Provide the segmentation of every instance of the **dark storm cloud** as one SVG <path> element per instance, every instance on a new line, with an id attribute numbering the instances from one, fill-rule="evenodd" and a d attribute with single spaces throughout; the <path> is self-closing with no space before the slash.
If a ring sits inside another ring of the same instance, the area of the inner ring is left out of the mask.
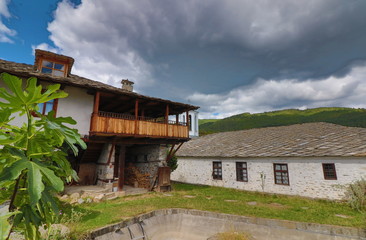
<path id="1" fill-rule="evenodd" d="M 275 109 L 290 106 L 297 107 L 324 104 L 338 104 L 340 98 L 345 99 L 352 92 L 339 89 L 335 93 L 314 89 L 322 82 L 330 83 L 331 79 L 342 79 L 349 82 L 349 76 L 359 64 L 363 67 L 366 56 L 366 0 L 256 0 L 201 1 L 195 0 L 178 1 L 148 0 L 131 1 L 107 0 L 84 1 L 76 6 L 66 1 L 60 3 L 55 15 L 55 20 L 49 24 L 50 37 L 63 53 L 73 55 L 81 64 L 75 66 L 78 73 L 116 85 L 120 78 L 127 77 L 136 82 L 140 90 L 151 95 L 170 98 L 176 100 L 188 100 L 193 104 L 203 105 L 202 112 L 208 115 L 217 112 L 227 115 L 238 112 Z M 293 86 L 310 87 L 309 93 L 333 96 L 333 99 L 313 98 L 299 91 L 296 96 L 283 90 L 284 86 L 300 90 Z M 344 83 L 348 86 L 358 87 L 359 78 L 352 77 L 353 83 Z M 263 89 L 275 96 L 277 101 L 268 101 L 268 96 Z M 239 93 L 247 94 L 253 98 L 245 102 Z M 218 104 L 220 100 L 228 105 Z M 244 106 L 243 101 L 250 105 Z M 254 94 L 259 89 L 260 94 Z"/>

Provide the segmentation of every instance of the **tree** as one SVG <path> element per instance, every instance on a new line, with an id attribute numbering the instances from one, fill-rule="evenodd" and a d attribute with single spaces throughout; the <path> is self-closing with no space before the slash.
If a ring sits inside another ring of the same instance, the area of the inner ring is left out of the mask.
<path id="1" fill-rule="evenodd" d="M 0 236 L 2 240 L 6 234 L 8 239 L 13 225 L 24 230 L 26 239 L 40 239 L 39 227 L 44 224 L 48 227 L 56 220 L 59 212 L 58 205 L 54 195 L 59 192 L 63 191 L 64 183 L 78 178 L 75 172 L 67 159 L 68 151 L 72 151 L 75 156 L 78 152 L 78 147 L 86 148 L 85 143 L 81 140 L 77 130 L 69 128 L 64 124 L 77 124 L 71 117 L 56 117 L 53 111 L 44 116 L 39 113 L 38 104 L 45 103 L 54 99 L 67 97 L 67 93 L 59 90 L 60 84 L 49 85 L 44 91 L 41 85 L 37 85 L 37 78 L 29 78 L 24 89 L 22 79 L 2 72 L 0 78 L 7 88 L 0 88 L 0 143 L 1 147 L 0 152 L 0 189 L 11 193 L 10 197 L 9 214 L 4 216 L 0 216 Z M 16 117 L 20 117 L 26 119 L 22 126 L 11 125 L 12 120 Z"/>

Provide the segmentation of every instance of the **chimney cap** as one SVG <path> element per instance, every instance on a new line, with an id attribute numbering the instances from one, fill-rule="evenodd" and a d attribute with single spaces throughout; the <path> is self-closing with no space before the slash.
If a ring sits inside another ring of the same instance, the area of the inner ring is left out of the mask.
<path id="1" fill-rule="evenodd" d="M 132 85 L 135 83 L 127 79 L 122 79 L 121 83 L 123 84 Z"/>
<path id="2" fill-rule="evenodd" d="M 127 79 L 122 79 L 121 84 L 122 82 L 122 89 L 128 91 L 132 92 L 133 90 L 133 86 L 134 82 L 130 81 Z"/>

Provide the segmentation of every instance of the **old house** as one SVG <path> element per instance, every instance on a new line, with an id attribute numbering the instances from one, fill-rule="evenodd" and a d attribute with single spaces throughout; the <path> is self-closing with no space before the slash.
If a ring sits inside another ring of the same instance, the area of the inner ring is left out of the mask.
<path id="1" fill-rule="evenodd" d="M 178 169 L 172 173 L 172 179 L 177 181 L 191 183 L 225 187 L 251 191 L 256 191 L 280 194 L 297 195 L 314 198 L 343 199 L 345 195 L 345 186 L 355 181 L 366 177 L 366 128 L 347 127 L 328 123 L 309 123 L 289 126 L 274 127 L 219 133 L 208 135 L 192 140 L 184 145 L 178 153 Z"/>
<path id="2" fill-rule="evenodd" d="M 40 105 L 40 113 L 46 114 L 53 109 L 57 116 L 70 116 L 77 121 L 76 127 L 88 146 L 86 150 L 81 152 L 77 158 L 70 158 L 71 163 L 80 176 L 80 184 L 90 185 L 95 184 L 111 187 L 114 183 L 121 191 L 125 183 L 132 184 L 142 187 L 150 187 L 159 172 L 165 165 L 166 161 L 174 151 L 174 147 L 178 147 L 189 139 L 189 122 L 179 121 L 179 116 L 183 114 L 188 120 L 188 112 L 198 109 L 198 107 L 168 100 L 146 96 L 133 92 L 133 82 L 123 79 L 121 89 L 106 84 L 71 74 L 74 59 L 69 57 L 42 50 L 35 50 L 35 65 L 24 64 L 0 60 L 0 73 L 5 72 L 12 74 L 24 79 L 31 77 L 36 77 L 41 85 L 45 86 L 49 84 L 60 83 L 62 89 L 70 95 L 66 98 L 54 100 Z M 23 120 L 17 117 L 14 124 L 20 124 Z M 136 180 L 136 174 L 144 178 Z M 174 119 L 169 121 L 169 116 Z"/>

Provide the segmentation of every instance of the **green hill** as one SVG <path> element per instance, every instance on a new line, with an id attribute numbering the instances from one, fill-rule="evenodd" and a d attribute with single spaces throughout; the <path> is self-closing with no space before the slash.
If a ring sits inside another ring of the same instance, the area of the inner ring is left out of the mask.
<path id="1" fill-rule="evenodd" d="M 317 122 L 325 122 L 354 127 L 366 127 L 366 109 L 340 108 L 316 108 L 314 109 L 300 110 L 292 109 L 269 112 L 253 114 L 245 113 L 218 120 L 206 119 L 200 120 L 200 134 L 203 135 L 218 132 L 232 131 L 275 126 L 283 126 L 302 123 Z"/>

